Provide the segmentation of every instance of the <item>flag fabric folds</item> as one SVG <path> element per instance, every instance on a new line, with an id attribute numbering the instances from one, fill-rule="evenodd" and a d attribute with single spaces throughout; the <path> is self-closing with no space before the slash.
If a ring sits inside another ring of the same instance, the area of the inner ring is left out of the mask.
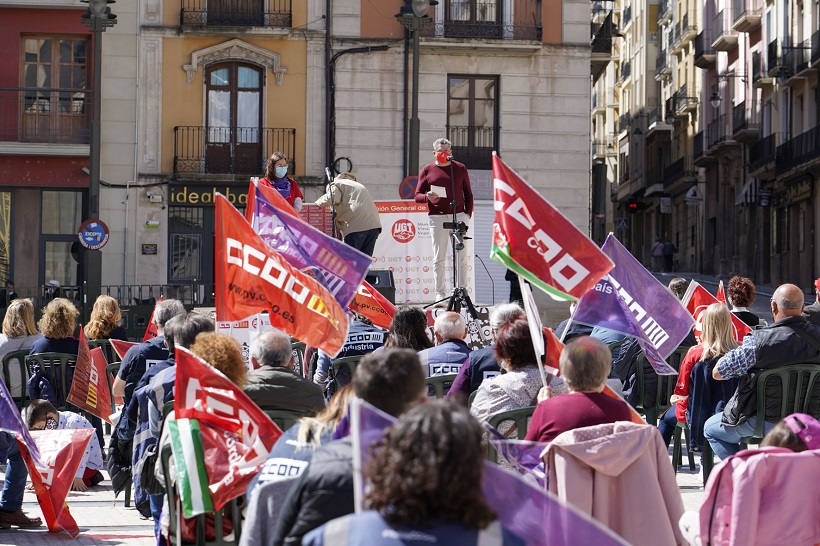
<path id="1" fill-rule="evenodd" d="M 577 300 L 613 267 L 613 263 L 595 244 L 570 221 L 540 195 L 494 153 L 493 158 L 494 198 L 495 215 L 490 257 L 557 299 Z"/>
<path id="2" fill-rule="evenodd" d="M 720 280 L 716 295 L 716 297 L 717 301 L 727 306 L 727 302 L 724 289 L 723 281 L 721 280 Z"/>
<path id="3" fill-rule="evenodd" d="M 246 219 L 261 239 L 277 252 L 293 267 L 316 278 L 337 300 L 340 306 L 345 307 L 350 304 L 373 261 L 371 257 L 320 231 L 301 219 L 279 193 L 252 180 L 248 191 L 255 196 L 246 208 Z"/>
<path id="4" fill-rule="evenodd" d="M 149 340 L 158 336 L 158 330 L 157 326 L 154 321 L 154 316 L 156 309 L 156 304 L 151 313 L 142 342 L 144 343 Z M 162 301 L 162 297 L 160 297 L 160 301 Z"/>
<path id="5" fill-rule="evenodd" d="M 108 340 L 111 344 L 114 350 L 119 357 L 121 362 L 126 352 L 132 347 L 140 343 L 119 340 L 113 339 Z"/>
<path id="6" fill-rule="evenodd" d="M 608 328 L 636 338 L 647 359 L 659 375 L 673 375 L 678 373 L 665 360 L 680 344 L 694 325 L 694 320 L 678 299 L 633 257 L 614 236 L 610 233 L 601 250 L 610 257 L 615 265 L 606 278 L 601 280 L 580 299 L 571 320 L 589 325 Z"/>
<path id="7" fill-rule="evenodd" d="M 195 419 L 177 419 L 168 422 L 171 445 L 176 467 L 177 478 L 184 517 L 190 518 L 196 515 L 215 511 L 208 486 L 208 479 L 204 466 L 204 451 L 199 422 Z"/>
<path id="8" fill-rule="evenodd" d="M 358 313 L 370 319 L 374 325 L 385 329 L 389 329 L 395 312 L 395 306 L 375 288 L 366 281 L 362 281 L 353 299 L 348 306 L 350 310 Z"/>
<path id="9" fill-rule="evenodd" d="M 262 310 L 269 311 L 271 325 L 312 346 L 317 347 L 332 356 L 336 355 L 344 345 L 348 328 L 348 317 L 338 302 L 320 282 L 293 267 L 279 253 L 268 246 L 223 195 L 217 194 L 215 198 L 216 212 L 216 241 L 215 278 L 216 313 L 218 321 L 233 321 L 242 320 Z"/>
<path id="10" fill-rule="evenodd" d="M 501 524 L 532 546 L 570 546 L 580 544 L 592 544 L 596 546 L 625 545 L 623 540 L 600 524 L 569 505 L 563 504 L 556 496 L 529 482 L 523 477 L 485 460 L 482 483 L 485 500 L 496 513 Z M 351 419 L 354 456 L 354 491 L 357 511 L 361 510 L 364 487 L 362 469 L 372 443 L 382 437 L 385 430 L 395 419 L 360 399 L 354 398 L 351 403 Z"/>
<path id="11" fill-rule="evenodd" d="M 232 499 L 244 493 L 251 480 L 261 467 L 277 439 L 281 436 L 281 431 L 255 403 L 238 387 L 217 370 L 185 349 L 176 347 L 176 371 L 174 405 L 176 419 L 196 419 L 198 423 L 202 446 L 203 464 L 214 510 L 218 510 Z"/>
<path id="12" fill-rule="evenodd" d="M 112 403 L 106 375 L 107 362 L 101 348 L 90 350 L 82 326 L 80 326 L 79 349 L 71 387 L 67 401 L 81 409 L 99 417 L 111 424 Z"/>
<path id="13" fill-rule="evenodd" d="M 5 382 L 0 381 L 0 429 L 21 438 L 27 447 L 32 459 L 38 464 L 41 464 L 40 453 L 19 411 L 6 386 Z"/>
<path id="14" fill-rule="evenodd" d="M 80 531 L 66 503 L 66 499 L 91 437 L 96 432 L 91 428 L 86 429 L 71 429 L 35 431 L 32 435 L 40 453 L 42 464 L 35 464 L 26 443 L 18 438 L 20 452 L 27 466 L 37 499 L 43 513 L 49 532 L 66 532 L 75 539 Z"/>
<path id="15" fill-rule="evenodd" d="M 694 333 L 696 339 L 700 344 L 702 337 L 702 316 L 707 307 L 714 303 L 721 303 L 718 298 L 712 295 L 701 285 L 693 280 L 690 284 L 682 300 L 683 305 L 692 316 L 695 322 Z M 752 332 L 752 328 L 747 325 L 735 315 L 731 313 L 733 338 L 740 344 L 747 333 Z"/>

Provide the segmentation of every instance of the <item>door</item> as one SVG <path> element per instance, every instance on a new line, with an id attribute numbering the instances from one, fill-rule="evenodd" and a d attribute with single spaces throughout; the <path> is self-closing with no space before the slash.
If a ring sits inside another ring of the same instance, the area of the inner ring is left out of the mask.
<path id="1" fill-rule="evenodd" d="M 502 31 L 501 20 L 501 0 L 450 0 L 446 2 L 445 17 L 445 37 L 496 38 L 501 38 Z"/>
<path id="2" fill-rule="evenodd" d="M 205 172 L 215 174 L 231 173 L 236 174 L 252 174 L 261 172 L 263 165 L 261 138 L 262 93 L 263 75 L 262 69 L 238 62 L 229 62 L 216 65 L 209 69 L 206 77 L 207 113 L 205 164 Z"/>

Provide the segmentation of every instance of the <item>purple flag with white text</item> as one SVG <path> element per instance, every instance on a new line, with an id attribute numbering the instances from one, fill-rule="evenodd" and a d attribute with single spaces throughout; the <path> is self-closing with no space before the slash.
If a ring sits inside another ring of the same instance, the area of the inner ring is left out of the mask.
<path id="1" fill-rule="evenodd" d="M 538 486 L 528 482 L 522 477 L 485 460 L 482 484 L 485 497 L 489 505 L 496 513 L 501 525 L 520 537 L 530 546 L 572 546 L 580 544 L 592 544 L 596 546 L 627 545 L 622 539 L 596 521 L 559 500 L 555 495 Z M 354 489 L 356 510 L 360 511 L 365 486 L 362 471 L 371 444 L 382 437 L 385 429 L 396 420 L 360 399 L 354 398 L 350 406 L 352 436 L 354 452 Z"/>
<path id="2" fill-rule="evenodd" d="M 573 321 L 594 326 L 609 328 L 637 338 L 648 360 L 659 375 L 672 375 L 678 373 L 664 361 L 682 342 L 694 325 L 694 319 L 677 298 L 633 257 L 611 233 L 601 249 L 616 265 L 605 278 L 601 280 L 581 298 L 572 317 Z"/>
<path id="3" fill-rule="evenodd" d="M 260 237 L 272 248 L 282 255 L 290 265 L 314 277 L 325 286 L 343 308 L 346 308 L 355 295 L 373 261 L 371 257 L 320 231 L 298 217 L 283 210 L 270 200 L 266 192 L 257 191 L 255 197 L 255 205 L 251 224 Z M 255 188 L 252 181 L 251 188 Z"/>
<path id="4" fill-rule="evenodd" d="M 26 445 L 33 460 L 39 466 L 43 466 L 40 456 L 40 453 L 27 427 L 24 423 L 20 412 L 14 402 L 4 382 L 0 381 L 0 429 L 20 437 Z"/>

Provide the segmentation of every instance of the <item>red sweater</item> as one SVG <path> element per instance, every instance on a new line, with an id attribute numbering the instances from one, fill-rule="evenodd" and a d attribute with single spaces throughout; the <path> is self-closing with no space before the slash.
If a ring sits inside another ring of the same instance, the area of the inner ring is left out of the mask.
<path id="1" fill-rule="evenodd" d="M 531 419 L 525 439 L 529 441 L 550 442 L 557 436 L 566 431 L 584 427 L 621 421 L 631 421 L 631 412 L 625 401 L 615 399 L 603 393 L 569 393 L 552 397 L 538 404 Z"/>
<path id="2" fill-rule="evenodd" d="M 453 190 L 450 177 L 450 165 L 440 166 L 433 162 L 422 168 L 419 174 L 415 197 L 415 202 L 428 204 L 428 211 L 430 215 L 447 215 L 452 214 L 451 203 L 453 199 L 452 192 Z M 456 161 L 452 161 L 455 184 L 456 213 L 465 212 L 471 217 L 473 213 L 473 195 L 470 183 L 468 171 L 464 165 Z M 432 189 L 441 196 L 446 190 L 447 197 L 429 200 L 426 193 Z"/>
<path id="3" fill-rule="evenodd" d="M 675 404 L 675 411 L 678 422 L 686 422 L 685 412 L 688 406 L 688 397 L 690 395 L 691 377 L 692 370 L 695 364 L 701 360 L 704 348 L 699 344 L 690 348 L 681 363 L 679 375 L 673 394 L 687 397 Z"/>

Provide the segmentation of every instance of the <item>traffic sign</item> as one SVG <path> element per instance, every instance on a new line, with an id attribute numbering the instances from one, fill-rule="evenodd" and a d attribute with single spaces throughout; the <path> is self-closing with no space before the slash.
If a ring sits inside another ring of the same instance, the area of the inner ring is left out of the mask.
<path id="1" fill-rule="evenodd" d="M 617 230 L 621 231 L 625 231 L 629 229 L 629 219 L 627 218 L 617 218 L 616 221 L 616 226 Z"/>
<path id="2" fill-rule="evenodd" d="M 418 175 L 411 175 L 404 178 L 400 184 L 399 189 L 399 195 L 401 199 L 414 199 L 416 189 L 418 181 Z"/>
<path id="3" fill-rule="evenodd" d="M 82 223 L 78 231 L 79 242 L 86 248 L 90 250 L 97 250 L 102 248 L 107 242 L 109 238 L 109 231 L 107 225 L 99 219 L 89 219 Z"/>

